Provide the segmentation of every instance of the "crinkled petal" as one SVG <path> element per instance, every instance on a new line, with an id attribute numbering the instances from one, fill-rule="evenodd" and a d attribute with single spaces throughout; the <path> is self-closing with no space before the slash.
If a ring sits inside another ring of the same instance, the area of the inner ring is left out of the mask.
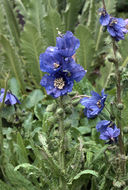
<path id="1" fill-rule="evenodd" d="M 40 67 L 41 71 L 51 73 L 55 71 L 58 71 L 60 69 L 61 63 L 61 59 L 62 59 L 58 52 L 58 49 L 55 47 L 48 47 L 46 51 L 45 52 L 45 53 L 40 54 L 39 60 L 40 62 Z M 55 65 L 56 64 L 59 66 L 55 67 Z"/>

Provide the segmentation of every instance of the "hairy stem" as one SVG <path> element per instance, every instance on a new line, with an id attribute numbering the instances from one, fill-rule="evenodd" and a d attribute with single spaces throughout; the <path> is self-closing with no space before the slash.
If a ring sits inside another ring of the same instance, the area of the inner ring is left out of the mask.
<path id="1" fill-rule="evenodd" d="M 105 2 L 106 1 L 102 0 L 104 10 L 105 9 L 106 11 L 106 7 Z"/>
<path id="2" fill-rule="evenodd" d="M 1 112 L 4 106 L 4 102 L 6 97 L 7 89 L 7 85 L 9 77 L 9 74 L 8 74 L 6 79 L 5 82 L 5 89 L 4 96 L 2 102 L 0 106 L 0 159 L 1 157 L 0 163 L 0 167 L 3 174 L 4 176 L 3 170 L 4 172 L 4 153 L 3 142 L 3 138 L 2 123 Z"/>
<path id="3" fill-rule="evenodd" d="M 64 146 L 65 142 L 65 134 L 63 122 L 64 122 L 63 119 L 64 121 L 64 116 L 63 113 L 61 117 L 59 117 L 59 133 L 60 139 L 59 154 L 59 161 L 60 167 L 63 171 L 65 174 L 65 144 Z M 66 184 L 64 179 L 62 179 L 64 178 L 60 176 L 59 181 L 60 185 L 60 189 L 62 190 L 66 190 Z M 58 101 L 59 107 L 60 108 L 62 108 L 64 110 L 63 106 L 62 97 L 60 97 Z"/>
<path id="4" fill-rule="evenodd" d="M 117 49 L 114 39 L 113 41 L 113 49 L 115 60 L 114 62 L 115 66 L 116 81 L 117 79 L 116 84 L 116 101 L 117 105 L 121 103 L 122 103 L 121 100 L 121 77 L 119 69 L 119 65 L 116 55 Z M 121 118 L 122 120 L 121 115 L 121 111 L 122 110 L 118 109 L 118 114 L 116 118 L 117 123 L 117 127 L 120 129 L 119 142 L 120 153 L 121 155 L 125 155 L 125 151 L 123 139 L 122 123 Z M 125 172 L 126 165 L 125 160 L 125 158 L 124 161 L 122 159 L 121 165 L 121 169 L 124 174 Z"/>

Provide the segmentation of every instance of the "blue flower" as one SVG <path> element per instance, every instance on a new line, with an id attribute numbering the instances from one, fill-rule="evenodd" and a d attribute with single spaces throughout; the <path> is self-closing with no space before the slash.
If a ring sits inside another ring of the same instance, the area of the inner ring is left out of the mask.
<path id="1" fill-rule="evenodd" d="M 99 20 L 101 25 L 106 26 L 108 25 L 110 20 L 110 16 L 106 11 L 104 8 L 100 8 L 99 11 L 100 16 L 101 15 Z"/>
<path id="2" fill-rule="evenodd" d="M 88 119 L 89 118 L 93 118 L 97 116 L 103 109 L 104 107 L 104 103 L 106 99 L 107 95 L 105 94 L 104 93 L 104 88 L 101 92 L 101 96 L 97 93 L 93 91 L 91 93 L 92 96 L 90 97 L 86 97 L 81 99 L 80 103 L 85 106 L 84 112 Z"/>
<path id="3" fill-rule="evenodd" d="M 118 137 L 120 133 L 120 129 L 118 129 L 115 125 L 114 128 L 108 127 L 104 132 L 100 134 L 100 139 L 105 140 L 110 140 L 110 143 L 112 141 L 113 142 L 118 139 L 116 138 Z"/>
<path id="4" fill-rule="evenodd" d="M 45 52 L 45 53 L 40 54 L 39 60 L 40 62 L 40 70 L 44 72 L 51 73 L 52 73 L 59 70 L 61 65 L 62 59 L 62 58 L 58 52 L 58 51 L 57 47 L 51 47 L 53 46 L 49 47 L 48 47 Z"/>
<path id="5" fill-rule="evenodd" d="M 116 18 L 112 17 L 111 19 L 110 17 L 110 21 L 109 24 L 107 26 L 107 30 L 113 38 L 117 41 L 124 39 L 124 34 L 127 33 L 125 20 L 124 20 L 121 18 Z"/>
<path id="6" fill-rule="evenodd" d="M 110 121 L 104 120 L 103 120 L 99 122 L 98 123 L 96 126 L 97 131 L 102 133 L 102 132 L 106 131 L 107 127 L 113 127 L 116 125 L 114 124 Z"/>
<path id="7" fill-rule="evenodd" d="M 75 36 L 74 36 L 72 32 L 68 31 L 67 30 L 66 34 L 65 34 L 61 37 L 57 37 L 56 42 L 56 46 L 58 49 L 61 56 L 65 57 L 69 57 L 73 56 L 78 48 L 79 48 L 80 44 L 79 38 L 78 40 Z"/>
<path id="8" fill-rule="evenodd" d="M 71 92 L 73 87 L 74 81 L 79 82 L 84 76 L 86 72 L 80 65 L 76 64 L 74 60 L 71 57 L 70 61 L 64 62 L 64 60 L 63 59 L 62 68 L 64 68 L 60 70 L 57 72 L 52 72 L 54 73 L 50 74 L 51 75 L 45 74 L 40 83 L 46 90 L 48 95 L 50 95 L 56 98 L 60 96 L 66 95 L 69 92 Z"/>
<path id="9" fill-rule="evenodd" d="M 10 92 L 7 92 L 6 95 L 4 103 L 8 105 L 15 105 L 13 104 L 19 103 L 20 105 L 20 102 L 16 96 Z M 2 88 L 1 90 L 0 101 L 1 103 L 3 101 L 5 89 Z"/>

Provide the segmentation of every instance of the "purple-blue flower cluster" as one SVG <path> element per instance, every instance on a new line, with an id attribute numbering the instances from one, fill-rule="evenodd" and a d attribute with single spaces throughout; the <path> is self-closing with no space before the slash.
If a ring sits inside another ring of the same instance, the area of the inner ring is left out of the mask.
<path id="1" fill-rule="evenodd" d="M 109 15 L 104 8 L 100 8 L 99 10 L 99 14 L 101 15 L 99 20 L 101 25 L 106 27 L 107 29 L 107 30 L 111 36 L 112 37 L 117 41 L 125 39 L 124 38 L 124 36 L 127 32 L 128 34 L 128 19 L 125 20 L 121 18 L 116 18 Z"/>
<path id="2" fill-rule="evenodd" d="M 103 109 L 105 105 L 105 101 L 107 97 L 107 96 L 104 92 L 104 88 L 101 92 L 101 94 L 100 96 L 97 92 L 91 91 L 91 95 L 93 95 L 89 97 L 85 97 L 80 100 L 80 103 L 84 106 L 85 106 L 84 112 L 85 116 L 87 116 L 88 119 L 94 118 L 99 114 L 100 114 Z M 118 129 L 114 123 L 112 121 L 102 120 L 96 126 L 97 131 L 100 132 L 100 139 L 104 140 L 108 140 L 108 143 L 112 143 L 117 141 L 117 138 L 120 133 L 120 129 Z"/>
<path id="3" fill-rule="evenodd" d="M 10 92 L 7 92 L 6 95 L 4 102 L 6 105 L 13 105 L 17 103 L 21 104 L 20 103 L 20 102 L 16 96 Z M 2 88 L 1 90 L 0 99 L 1 104 L 2 102 L 4 97 L 5 89 Z"/>
<path id="4" fill-rule="evenodd" d="M 107 96 L 104 92 L 104 88 L 101 92 L 101 97 L 97 92 L 91 91 L 91 95 L 93 96 L 89 97 L 85 97 L 80 100 L 80 103 L 84 106 L 85 106 L 84 112 L 88 119 L 89 118 L 94 118 L 103 110 L 105 101 L 107 97 Z"/>
<path id="5" fill-rule="evenodd" d="M 103 120 L 99 122 L 96 126 L 97 131 L 100 132 L 100 139 L 105 140 L 107 140 L 110 144 L 117 141 L 117 137 L 118 137 L 120 133 L 120 129 L 118 129 L 114 123 L 111 121 Z"/>
<path id="6" fill-rule="evenodd" d="M 53 47 L 52 46 L 48 47 L 44 53 L 40 54 L 40 67 L 41 71 L 49 73 L 44 75 L 40 83 L 46 90 L 48 95 L 50 95 L 55 98 L 65 95 L 69 92 L 71 92 L 73 87 L 74 81 L 78 82 L 83 78 L 86 73 L 86 72 L 83 67 L 76 63 L 74 59 L 71 57 L 74 55 L 80 44 L 79 40 L 74 36 L 72 32 L 68 31 L 64 35 L 57 37 L 56 41 L 56 45 L 57 46 Z"/>

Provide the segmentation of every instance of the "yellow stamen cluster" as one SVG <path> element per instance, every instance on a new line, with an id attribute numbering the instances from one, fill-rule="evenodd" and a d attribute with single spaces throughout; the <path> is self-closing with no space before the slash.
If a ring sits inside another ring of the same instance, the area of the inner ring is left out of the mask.
<path id="1" fill-rule="evenodd" d="M 59 64 L 55 63 L 54 62 L 54 67 L 57 68 L 60 66 Z"/>
<path id="2" fill-rule="evenodd" d="M 58 78 L 54 80 L 54 87 L 55 87 L 61 90 L 62 89 L 64 88 L 65 84 L 65 83 L 62 77 L 60 78 Z"/>
<path id="3" fill-rule="evenodd" d="M 117 24 L 117 20 L 115 18 L 114 21 L 113 19 L 109 25 L 112 26 L 113 24 Z"/>
<path id="4" fill-rule="evenodd" d="M 100 109 L 101 107 L 101 103 L 100 99 L 97 103 L 97 105 Z"/>

